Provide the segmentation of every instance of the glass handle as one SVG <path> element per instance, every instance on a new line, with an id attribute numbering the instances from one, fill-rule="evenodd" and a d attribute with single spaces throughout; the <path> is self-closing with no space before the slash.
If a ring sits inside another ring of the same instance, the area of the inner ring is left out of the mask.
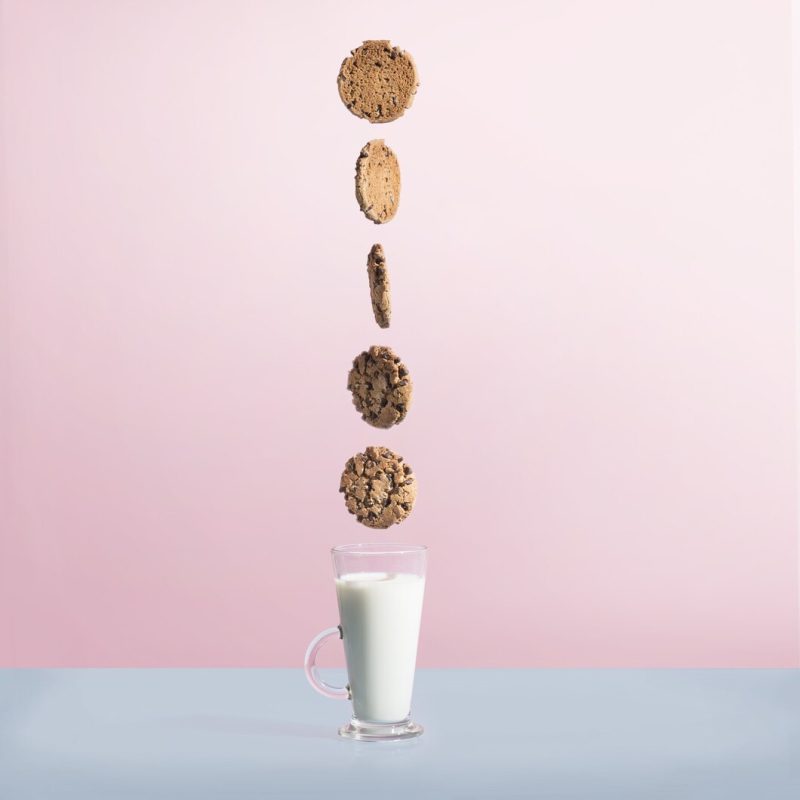
<path id="1" fill-rule="evenodd" d="M 305 655 L 304 665 L 306 677 L 313 688 L 324 696 L 335 699 L 350 699 L 349 686 L 338 687 L 328 684 L 319 677 L 316 661 L 317 654 L 327 639 L 335 635 L 338 638 L 342 639 L 342 631 L 341 626 L 325 629 L 313 639 L 309 645 Z"/>

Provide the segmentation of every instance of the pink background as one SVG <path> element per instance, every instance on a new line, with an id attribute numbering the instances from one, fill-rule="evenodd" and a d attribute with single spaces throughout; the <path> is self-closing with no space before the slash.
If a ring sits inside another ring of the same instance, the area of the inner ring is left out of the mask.
<path id="1" fill-rule="evenodd" d="M 2 2 L 0 392 L 0 663 L 7 665 L 298 665 L 309 637 L 337 620 L 327 549 L 335 542 L 388 539 L 429 543 L 431 560 L 420 661 L 427 666 L 785 666 L 798 664 L 789 2 L 715 0 L 449 3 L 55 2 Z M 412 111 L 392 125 L 371 126 L 347 113 L 336 95 L 335 74 L 347 51 L 367 37 L 388 37 L 415 55 L 423 82 Z M 412 518 L 387 534 L 363 530 L 346 513 L 336 485 L 345 459 L 371 442 L 402 452 L 419 477 L 420 497 Z M 400 428 L 380 433 L 360 422 L 344 386 L 350 359 L 372 343 L 390 343 L 409 365 L 416 388 L 414 407 Z M 400 158 L 404 184 L 399 216 L 386 227 L 371 226 L 355 207 L 352 168 L 361 145 L 384 136 Z M 366 252 L 375 240 L 384 244 L 393 278 L 395 321 L 387 333 L 372 323 L 365 276 Z"/>

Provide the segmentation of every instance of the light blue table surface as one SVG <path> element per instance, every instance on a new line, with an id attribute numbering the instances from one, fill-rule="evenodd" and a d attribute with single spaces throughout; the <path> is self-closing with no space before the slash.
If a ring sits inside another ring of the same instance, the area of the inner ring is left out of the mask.
<path id="1" fill-rule="evenodd" d="M 672 798 L 774 800 L 800 798 L 800 671 L 422 670 L 417 675 L 413 716 L 427 728 L 421 739 L 398 743 L 360 743 L 338 739 L 335 728 L 347 718 L 349 705 L 313 694 L 300 670 L 0 670 L 0 799 L 5 800 L 96 799 L 139 798 L 150 800 L 269 798 L 481 798 L 487 800 L 506 798 Z"/>

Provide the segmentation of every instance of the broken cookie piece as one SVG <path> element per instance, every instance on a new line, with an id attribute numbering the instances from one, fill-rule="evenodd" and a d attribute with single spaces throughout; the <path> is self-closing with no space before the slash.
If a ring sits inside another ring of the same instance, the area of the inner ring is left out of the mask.
<path id="1" fill-rule="evenodd" d="M 343 493 L 347 510 L 356 516 L 358 522 L 370 528 L 385 529 L 406 519 L 411 512 L 416 499 L 417 487 L 415 478 L 410 467 L 404 463 L 402 458 L 387 448 L 371 446 L 348 460 L 342 473 L 339 492 Z"/>

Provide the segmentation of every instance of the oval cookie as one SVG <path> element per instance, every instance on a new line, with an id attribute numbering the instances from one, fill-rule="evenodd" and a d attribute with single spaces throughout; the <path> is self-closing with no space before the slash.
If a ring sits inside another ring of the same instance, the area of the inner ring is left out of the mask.
<path id="1" fill-rule="evenodd" d="M 363 147 L 357 160 L 355 182 L 357 199 L 360 208 L 366 217 L 377 224 L 388 222 L 395 216 L 399 204 L 401 184 L 399 166 L 395 153 L 380 138 L 369 142 Z"/>
<path id="2" fill-rule="evenodd" d="M 405 110 L 411 107 L 418 84 L 417 69 L 410 54 L 392 46 L 390 40 L 368 40 L 354 50 L 342 63 L 337 80 L 339 95 L 346 107 L 355 115 L 372 123 L 389 122 L 402 116 Z"/>

